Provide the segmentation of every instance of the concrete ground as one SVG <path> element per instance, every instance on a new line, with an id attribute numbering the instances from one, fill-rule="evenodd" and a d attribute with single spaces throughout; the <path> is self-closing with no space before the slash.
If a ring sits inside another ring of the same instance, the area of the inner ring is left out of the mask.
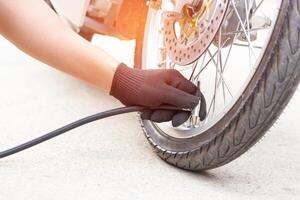
<path id="1" fill-rule="evenodd" d="M 33 200 L 62 199 L 66 200 L 87 199 L 168 199 L 172 200 L 183 199 L 231 199 L 300 199 L 300 128 L 299 124 L 300 102 L 300 93 L 298 92 L 278 122 L 260 143 L 239 159 L 221 168 L 201 173 L 193 173 L 177 169 L 166 164 L 157 157 L 144 137 L 135 114 L 124 115 L 90 124 L 36 147 L 11 157 L 0 160 L 0 200 L 28 199 Z M 0 89 L 1 93 L 0 104 L 0 149 L 5 149 L 90 114 L 116 107 L 120 105 L 116 100 L 88 85 L 42 64 L 23 54 L 4 39 L 0 37 Z M 104 39 L 98 35 L 93 42 L 100 46 L 106 46 L 108 51 L 130 64 L 132 63 L 133 43 Z"/>

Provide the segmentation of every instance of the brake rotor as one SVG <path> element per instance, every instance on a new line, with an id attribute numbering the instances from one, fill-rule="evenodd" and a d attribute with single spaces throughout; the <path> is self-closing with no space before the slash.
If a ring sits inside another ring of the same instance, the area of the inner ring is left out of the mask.
<path id="1" fill-rule="evenodd" d="M 166 11 L 162 13 L 163 33 L 163 39 L 167 54 L 174 63 L 182 66 L 190 64 L 199 58 L 206 50 L 214 39 L 221 25 L 226 12 L 227 7 L 229 3 L 229 0 L 198 0 L 197 5 L 187 4 L 183 5 L 180 12 L 170 11 Z"/>

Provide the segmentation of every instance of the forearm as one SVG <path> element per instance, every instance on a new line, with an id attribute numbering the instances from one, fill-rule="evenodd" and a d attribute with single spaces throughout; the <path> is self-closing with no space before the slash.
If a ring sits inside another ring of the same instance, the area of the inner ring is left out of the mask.
<path id="1" fill-rule="evenodd" d="M 119 62 L 102 50 L 93 46 L 88 42 L 83 39 L 71 30 L 54 14 L 42 0 L 0 0 L 0 34 L 4 35 L 9 40 L 15 44 L 19 48 L 28 54 L 47 64 L 92 84 L 104 90 L 109 91 L 110 89 L 115 69 L 118 66 Z"/>

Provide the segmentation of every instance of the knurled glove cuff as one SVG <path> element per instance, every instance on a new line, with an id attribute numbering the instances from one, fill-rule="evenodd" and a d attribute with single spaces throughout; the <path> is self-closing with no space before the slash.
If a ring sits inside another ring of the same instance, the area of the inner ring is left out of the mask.
<path id="1" fill-rule="evenodd" d="M 124 104 L 124 105 L 129 106 L 133 104 L 132 102 L 134 102 L 139 98 L 135 98 L 140 95 L 141 87 L 141 82 L 142 84 L 144 78 L 140 70 L 136 70 L 129 68 L 126 64 L 122 63 L 117 67 L 117 68 L 114 76 L 111 88 L 110 95 L 114 96 L 116 98 Z"/>

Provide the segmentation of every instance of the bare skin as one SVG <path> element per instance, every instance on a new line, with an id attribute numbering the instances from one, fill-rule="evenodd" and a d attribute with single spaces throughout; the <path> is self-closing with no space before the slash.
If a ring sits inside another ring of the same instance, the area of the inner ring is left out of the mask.
<path id="1" fill-rule="evenodd" d="M 142 106 L 150 108 L 159 106 L 168 105 L 175 106 L 179 108 L 193 110 L 199 102 L 199 97 L 194 94 L 198 89 L 192 82 L 188 80 L 179 72 L 173 69 L 157 70 L 142 70 L 132 69 L 120 63 L 104 51 L 94 46 L 71 30 L 48 6 L 43 0 L 0 0 L 0 34 L 5 37 L 17 46 L 21 50 L 35 58 L 59 70 L 83 80 L 107 92 L 127 106 Z M 172 121 L 173 126 L 178 126 L 185 122 L 190 116 L 190 112 L 181 110 L 149 109 L 142 113 L 142 119 L 158 122 Z"/>
<path id="2" fill-rule="evenodd" d="M 110 91 L 111 86 L 115 70 L 120 63 L 103 50 L 92 45 L 74 32 L 62 22 L 62 21 L 48 6 L 43 0 L 0 0 L 0 34 L 5 37 L 13 43 L 20 49 L 26 53 L 39 60 L 59 70 L 85 81 L 105 91 Z"/>

